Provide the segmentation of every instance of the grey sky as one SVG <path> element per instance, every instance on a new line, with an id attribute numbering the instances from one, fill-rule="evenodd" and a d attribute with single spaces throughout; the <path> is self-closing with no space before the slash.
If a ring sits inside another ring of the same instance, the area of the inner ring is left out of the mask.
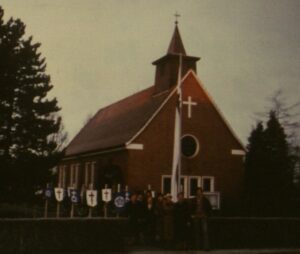
<path id="1" fill-rule="evenodd" d="M 300 91 L 300 34 L 299 30 L 300 18 L 300 1 L 284 0 L 184 0 L 180 1 L 172 0 L 157 1 L 117 0 L 2 0 L 1 4 L 5 11 L 5 18 L 12 16 L 21 19 L 27 26 L 27 35 L 33 35 L 34 41 L 42 43 L 41 52 L 47 60 L 47 71 L 51 76 L 54 88 L 50 96 L 56 96 L 62 109 L 61 113 L 70 139 L 78 132 L 90 114 L 94 113 L 100 108 L 153 84 L 154 76 L 154 68 L 150 63 L 165 54 L 174 28 L 174 14 L 177 10 L 181 15 L 179 26 L 187 54 L 201 57 L 198 67 L 198 76 L 237 134 L 245 144 L 254 121 L 254 113 L 263 110 L 267 104 L 266 98 L 274 93 L 277 89 L 282 88 L 288 101 L 292 103 L 299 99 Z"/>

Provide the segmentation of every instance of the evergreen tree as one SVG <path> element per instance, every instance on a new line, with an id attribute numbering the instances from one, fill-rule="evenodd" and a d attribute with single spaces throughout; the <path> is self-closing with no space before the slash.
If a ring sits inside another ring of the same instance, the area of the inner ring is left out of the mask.
<path id="1" fill-rule="evenodd" d="M 249 144 L 247 146 L 247 152 L 245 160 L 245 188 L 246 194 L 245 199 L 247 211 L 248 214 L 254 214 L 260 206 L 261 200 L 261 193 L 263 192 L 264 180 L 261 175 L 263 171 L 263 167 L 262 162 L 265 156 L 264 143 L 264 128 L 262 122 L 259 122 L 254 130 L 253 129 L 248 140 Z"/>
<path id="2" fill-rule="evenodd" d="M 267 127 L 265 131 L 265 146 L 266 144 L 265 161 L 266 165 L 265 166 L 266 177 L 268 177 L 268 183 L 266 186 L 266 193 L 269 197 L 266 201 L 266 205 L 269 205 L 268 210 L 272 211 L 272 209 L 277 208 L 279 214 L 284 212 L 283 210 L 288 209 L 288 201 L 290 201 L 293 182 L 293 174 L 292 170 L 293 166 L 293 162 L 292 158 L 289 153 L 289 146 L 287 141 L 287 137 L 284 130 L 277 117 L 275 111 L 270 111 L 270 117 L 267 123 Z"/>
<path id="3" fill-rule="evenodd" d="M 249 138 L 248 150 L 246 156 L 245 164 L 246 168 L 246 196 L 248 212 L 253 215 L 283 215 L 288 213 L 289 204 L 291 196 L 291 188 L 293 183 L 292 176 L 293 160 L 289 153 L 289 148 L 286 135 L 274 111 L 271 111 L 264 130 L 262 123 L 259 123 L 256 128 L 252 132 Z"/>
<path id="4" fill-rule="evenodd" d="M 48 170 L 54 163 L 58 155 L 57 152 L 58 142 L 51 137 L 58 132 L 61 125 L 61 119 L 58 115 L 59 109 L 56 98 L 48 100 L 47 95 L 52 88 L 50 81 L 50 76 L 46 74 L 46 65 L 45 60 L 38 51 L 41 43 L 33 43 L 32 37 L 25 38 L 25 25 L 21 20 L 10 18 L 6 23 L 3 19 L 4 13 L 0 5 L 0 116 L 0 141 L 1 197 L 5 197 L 9 200 L 13 199 L 16 201 L 27 201 L 32 197 L 35 186 L 44 184 L 49 176 Z"/>

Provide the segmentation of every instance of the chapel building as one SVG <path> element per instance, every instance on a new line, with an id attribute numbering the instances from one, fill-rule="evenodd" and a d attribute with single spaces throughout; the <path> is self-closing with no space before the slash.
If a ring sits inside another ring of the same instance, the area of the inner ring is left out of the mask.
<path id="1" fill-rule="evenodd" d="M 144 190 L 149 186 L 157 192 L 170 193 L 173 155 L 175 111 L 178 102 L 176 86 L 178 82 L 179 60 L 181 55 L 182 120 L 181 156 L 181 186 L 186 198 L 194 197 L 197 186 L 201 186 L 213 204 L 214 209 L 232 210 L 240 204 L 242 192 L 244 169 L 243 162 L 245 149 L 204 87 L 197 75 L 197 62 L 200 58 L 187 55 L 176 23 L 173 35 L 166 54 L 152 63 L 155 67 L 154 84 L 144 90 L 130 96 L 99 110 L 93 117 L 79 132 L 68 145 L 65 151 L 65 155 L 59 165 L 58 185 L 65 188 L 74 187 L 79 189 L 92 187 L 99 189 L 106 185 L 114 188 L 119 182 L 123 186 L 127 185 L 131 191 Z"/>

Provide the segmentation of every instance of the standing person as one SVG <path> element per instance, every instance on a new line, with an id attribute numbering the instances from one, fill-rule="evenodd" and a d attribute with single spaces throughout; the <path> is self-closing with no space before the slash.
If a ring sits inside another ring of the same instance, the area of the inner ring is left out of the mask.
<path id="1" fill-rule="evenodd" d="M 207 225 L 207 219 L 211 212 L 212 208 L 210 203 L 208 199 L 204 196 L 203 191 L 201 187 L 200 186 L 197 190 L 196 197 L 191 200 L 191 208 L 194 220 L 194 230 L 195 244 L 196 248 L 201 248 L 201 244 L 203 249 L 208 250 L 209 248 L 208 230 Z M 202 237 L 202 242 L 201 240 Z"/>
<path id="2" fill-rule="evenodd" d="M 141 240 L 141 222 L 143 218 L 142 211 L 143 210 L 142 205 L 138 200 L 138 198 L 137 193 L 133 193 L 130 197 L 130 201 L 127 203 L 126 208 L 126 212 L 128 216 L 130 235 L 131 239 L 131 243 L 139 243 Z"/>
<path id="3" fill-rule="evenodd" d="M 154 200 L 151 195 L 148 195 L 147 197 L 145 211 L 145 234 L 145 239 L 146 243 L 151 244 L 153 244 L 155 237 L 156 216 L 155 213 L 155 204 Z"/>
<path id="4" fill-rule="evenodd" d="M 173 207 L 174 205 L 172 201 L 172 196 L 169 194 L 168 194 L 164 197 L 163 206 L 163 238 L 165 245 L 166 248 L 170 248 L 172 244 L 173 236 Z"/>
<path id="5" fill-rule="evenodd" d="M 190 219 L 190 210 L 188 204 L 184 198 L 184 195 L 181 191 L 177 196 L 177 201 L 174 206 L 174 212 L 173 210 L 174 220 L 174 239 L 176 244 L 176 248 L 183 249 L 187 249 L 187 243 L 189 235 L 189 229 L 191 220 Z"/>
<path id="6" fill-rule="evenodd" d="M 156 241 L 160 244 L 162 243 L 163 237 L 163 232 L 164 227 L 163 223 L 164 205 L 164 198 L 162 193 L 158 193 L 155 206 L 155 210 L 156 226 Z"/>

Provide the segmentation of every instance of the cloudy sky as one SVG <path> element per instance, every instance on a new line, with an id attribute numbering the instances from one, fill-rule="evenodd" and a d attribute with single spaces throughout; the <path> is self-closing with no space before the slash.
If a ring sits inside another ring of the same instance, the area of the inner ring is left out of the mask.
<path id="1" fill-rule="evenodd" d="M 77 133 L 88 118 L 100 108 L 152 85 L 154 80 L 154 68 L 150 63 L 165 54 L 174 28 L 174 14 L 177 10 L 181 15 L 179 26 L 187 54 L 202 57 L 198 64 L 198 75 L 213 98 L 239 137 L 245 144 L 252 126 L 255 124 L 255 112 L 263 111 L 268 105 L 267 99 L 278 89 L 282 89 L 288 103 L 295 103 L 300 98 L 300 1 L 296 0 L 154 0 L 105 0 L 1 0 L 1 4 L 5 11 L 5 18 L 13 17 L 21 19 L 27 26 L 26 35 L 33 35 L 35 42 L 42 42 L 41 51 L 47 62 L 47 71 L 51 76 L 54 87 L 50 95 L 57 97 L 62 108 L 61 112 L 70 139 Z"/>

